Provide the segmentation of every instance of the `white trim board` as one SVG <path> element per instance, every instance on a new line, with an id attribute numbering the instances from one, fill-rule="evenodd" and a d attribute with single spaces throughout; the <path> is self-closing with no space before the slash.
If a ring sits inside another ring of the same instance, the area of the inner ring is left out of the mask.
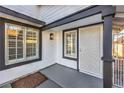
<path id="1" fill-rule="evenodd" d="M 29 64 L 20 66 L 5 70 L 1 71 L 0 72 L 0 76 L 3 76 L 1 77 L 0 78 L 0 86 L 7 83 L 8 81 L 9 83 L 16 79 L 27 75 L 38 71 L 42 69 L 52 65 L 56 63 L 52 62 L 54 63 L 44 64 L 42 64 L 46 62 L 44 62 L 38 61 L 40 62 L 36 62 Z"/>
<path id="2" fill-rule="evenodd" d="M 79 72 L 87 74 L 98 78 L 103 79 L 103 75 L 94 73 L 92 73 L 88 71 L 81 69 L 83 70 L 79 70 Z"/>

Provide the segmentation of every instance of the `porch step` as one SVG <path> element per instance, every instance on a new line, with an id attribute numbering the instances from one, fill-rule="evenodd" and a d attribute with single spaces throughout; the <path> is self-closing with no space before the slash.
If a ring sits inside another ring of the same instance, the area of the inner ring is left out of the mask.
<path id="1" fill-rule="evenodd" d="M 61 88 L 61 87 L 52 81 L 51 80 L 47 80 L 45 81 L 36 88 Z"/>

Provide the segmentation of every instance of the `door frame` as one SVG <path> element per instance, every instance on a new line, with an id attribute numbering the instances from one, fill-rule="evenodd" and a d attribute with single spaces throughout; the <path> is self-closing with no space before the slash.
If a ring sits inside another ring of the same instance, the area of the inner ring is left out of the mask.
<path id="1" fill-rule="evenodd" d="M 82 28 L 93 26 L 98 25 L 103 25 L 103 22 L 99 22 L 91 24 L 90 24 L 78 27 L 77 30 L 77 38 L 78 36 L 77 41 L 77 71 L 79 71 L 80 67 L 79 69 L 80 65 L 79 58 L 79 52 L 80 54 L 79 50 L 80 52 L 79 45 L 80 47 L 79 39 L 80 39 L 79 35 L 80 37 L 79 33 L 79 29 Z"/>
<path id="2" fill-rule="evenodd" d="M 101 36 L 101 33 L 103 33 L 103 22 L 97 23 L 97 24 L 95 23 L 95 24 L 91 24 L 80 28 L 78 28 L 78 41 L 79 43 L 78 43 L 78 70 L 80 72 L 81 71 L 81 67 L 80 67 L 81 66 L 80 63 L 82 62 L 80 61 L 81 56 L 80 56 L 80 45 L 81 45 L 81 42 L 80 41 L 82 40 L 80 39 L 80 30 L 79 29 L 81 29 L 81 28 L 88 28 L 88 27 L 99 27 L 99 26 L 102 26 L 100 27 L 100 33 L 99 34 L 100 35 L 100 41 L 99 42 L 100 42 L 100 44 L 102 44 L 103 43 L 103 40 Z M 100 56 L 100 59 L 101 59 L 102 56 L 104 56 L 102 54 L 103 51 L 101 52 L 102 49 L 102 45 L 100 45 L 100 55 L 99 56 Z M 98 77 L 98 78 L 102 78 L 102 76 L 98 74 L 98 75 L 97 74 L 92 76 Z M 102 60 L 99 60 L 101 66 L 101 62 Z M 89 32 L 90 32 L 90 31 Z M 102 31 L 102 32 L 101 31 Z M 102 35 L 103 35 L 103 34 Z M 80 41 L 79 40 L 80 40 Z M 90 74 L 89 74 L 90 75 Z M 92 75 L 92 74 L 91 74 Z"/>

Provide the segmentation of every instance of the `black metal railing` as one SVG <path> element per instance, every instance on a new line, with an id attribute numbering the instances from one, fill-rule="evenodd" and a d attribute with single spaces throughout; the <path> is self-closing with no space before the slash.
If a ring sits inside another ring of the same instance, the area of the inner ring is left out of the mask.
<path id="1" fill-rule="evenodd" d="M 124 87 L 124 59 L 119 58 L 115 58 L 115 62 L 113 62 L 113 85 L 120 87 Z"/>

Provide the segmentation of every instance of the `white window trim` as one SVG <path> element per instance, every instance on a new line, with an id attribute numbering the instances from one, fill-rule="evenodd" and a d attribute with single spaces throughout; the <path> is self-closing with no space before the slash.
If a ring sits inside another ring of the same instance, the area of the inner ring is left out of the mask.
<path id="1" fill-rule="evenodd" d="M 35 32 L 38 32 L 36 34 L 37 38 L 36 49 L 36 56 L 28 57 L 26 57 L 26 40 L 27 39 L 23 40 L 23 58 L 11 60 L 9 60 L 9 54 L 8 43 L 8 39 L 6 31 L 7 29 L 7 24 L 12 24 L 10 23 L 5 23 L 5 32 L 4 30 L 5 34 L 5 65 L 10 65 L 23 62 L 34 60 L 39 58 L 39 30 L 35 29 Z M 24 37 L 22 38 L 26 38 L 26 28 L 24 32 L 23 31 L 23 35 Z M 13 24 L 13 25 L 17 26 L 21 26 L 19 25 Z M 27 26 L 22 26 L 25 27 Z M 30 27 L 29 26 L 29 28 L 30 28 Z M 34 29 L 34 28 L 33 27 L 33 29 Z"/>
<path id="2" fill-rule="evenodd" d="M 70 30 L 72 31 L 68 30 L 70 31 L 65 31 L 64 34 L 64 51 L 63 49 L 64 53 L 64 57 L 75 58 L 76 60 L 77 56 L 77 30 Z M 75 32 L 75 53 L 71 54 L 66 54 L 66 34 L 68 33 L 72 33 L 70 32 Z"/>

